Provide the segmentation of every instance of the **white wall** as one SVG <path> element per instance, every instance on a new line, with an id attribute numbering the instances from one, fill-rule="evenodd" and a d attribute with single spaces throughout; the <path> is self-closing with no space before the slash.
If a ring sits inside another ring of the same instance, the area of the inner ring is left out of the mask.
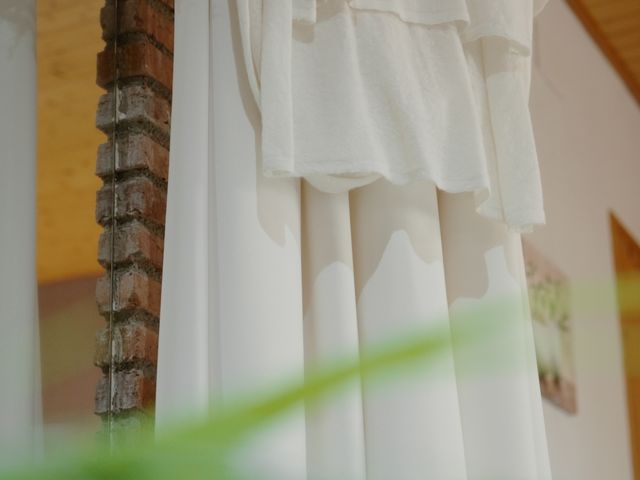
<path id="1" fill-rule="evenodd" d="M 640 108 L 616 73 L 567 5 L 560 0 L 551 1 L 539 18 L 536 29 L 536 48 L 532 92 L 532 111 L 542 171 L 548 224 L 530 235 L 530 240 L 578 284 L 593 280 L 599 281 L 613 278 L 613 263 L 607 211 L 613 210 L 636 238 L 640 238 Z M 619 323 L 616 311 L 614 294 L 611 290 L 605 312 L 597 315 L 580 314 L 574 321 L 577 382 L 578 414 L 570 417 L 545 401 L 545 419 L 555 480 L 628 480 L 632 474 Z"/>

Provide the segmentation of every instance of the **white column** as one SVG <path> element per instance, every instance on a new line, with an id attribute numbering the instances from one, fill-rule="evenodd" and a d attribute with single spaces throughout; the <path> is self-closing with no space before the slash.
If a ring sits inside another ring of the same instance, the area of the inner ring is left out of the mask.
<path id="1" fill-rule="evenodd" d="M 35 265 L 35 181 L 36 159 L 36 66 L 35 43 L 35 0 L 0 0 L 0 467 L 10 458 L 14 460 L 33 453 L 38 445 L 40 417 L 39 358 L 37 300 Z"/>

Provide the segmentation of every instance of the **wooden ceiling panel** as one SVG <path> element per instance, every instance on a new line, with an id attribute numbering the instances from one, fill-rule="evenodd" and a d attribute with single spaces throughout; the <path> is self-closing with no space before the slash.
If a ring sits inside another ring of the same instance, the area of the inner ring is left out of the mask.
<path id="1" fill-rule="evenodd" d="M 640 0 L 567 0 L 577 15 L 610 60 L 625 82 L 636 99 L 640 102 Z"/>
<path id="2" fill-rule="evenodd" d="M 95 193 L 101 183 L 94 175 L 97 146 L 106 139 L 95 127 L 95 114 L 101 91 L 95 84 L 96 70 L 96 55 L 104 47 L 98 15 L 105 0 L 37 0 L 38 127 L 37 230 L 37 259 L 39 281 L 44 282 L 95 274 L 101 271 L 97 261 L 97 243 L 100 230 L 94 221 Z"/>

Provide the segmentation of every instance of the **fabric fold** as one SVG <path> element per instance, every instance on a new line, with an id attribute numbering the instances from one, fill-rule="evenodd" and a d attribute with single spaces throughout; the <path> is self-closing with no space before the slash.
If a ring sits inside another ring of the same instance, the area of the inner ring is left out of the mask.
<path id="1" fill-rule="evenodd" d="M 334 193 L 355 189 L 381 178 L 400 185 L 419 180 L 430 180 L 440 189 L 451 193 L 475 192 L 478 214 L 505 223 L 515 231 L 526 231 L 545 221 L 537 159 L 528 107 L 533 15 L 543 6 L 545 0 L 294 0 L 279 3 L 260 0 L 238 0 L 245 62 L 254 96 L 261 110 L 263 174 L 273 177 L 303 177 L 320 190 Z"/>
<path id="2" fill-rule="evenodd" d="M 489 158 L 496 146 L 491 138 L 489 96 L 484 67 L 471 70 L 469 61 L 484 61 L 483 55 L 472 56 L 462 47 L 457 26 L 447 24 L 432 28 L 412 24 L 410 29 L 396 16 L 350 9 L 344 1 L 318 2 L 316 23 L 291 22 L 294 5 L 287 6 L 285 21 L 277 13 L 282 0 L 265 0 L 236 12 L 245 18 L 238 23 L 230 1 L 211 0 L 210 19 L 202 2 L 176 1 L 176 57 L 182 68 L 174 68 L 174 106 L 159 350 L 156 420 L 160 426 L 213 400 L 229 405 L 237 398 L 271 391 L 278 384 L 300 381 L 314 365 L 359 354 L 379 344 L 432 327 L 452 332 L 439 357 L 388 376 L 355 378 L 338 391 L 295 408 L 246 438 L 231 460 L 242 478 L 389 480 L 508 478 L 550 480 L 529 320 L 516 304 L 504 311 L 505 328 L 470 352 L 457 348 L 455 310 L 461 301 L 483 310 L 499 295 L 527 295 L 521 280 L 522 254 L 516 247 L 520 237 L 474 213 L 473 195 L 439 196 L 432 179 L 457 181 L 462 190 L 489 184 L 503 172 L 487 163 L 456 163 L 466 151 Z M 296 177 L 305 166 L 317 182 L 335 181 L 331 188 L 349 190 L 349 182 L 370 184 L 336 194 L 321 192 L 300 178 L 266 178 L 263 172 L 275 167 L 286 169 L 281 176 Z M 382 57 L 362 51 L 388 38 L 402 41 L 381 52 L 386 69 L 376 68 Z M 410 179 L 423 175 L 426 180 L 399 186 L 377 177 L 399 173 Z M 251 100 L 251 89 L 242 64 L 249 58 L 248 70 L 256 73 L 258 111 Z M 269 57 L 290 64 L 291 75 L 280 82 L 277 76 L 287 69 L 268 67 Z M 498 361 L 496 370 L 481 362 L 485 348 Z M 412 82 L 407 92 L 389 90 L 396 80 Z M 260 29 L 239 35 L 238 26 L 260 24 Z M 291 115 L 282 133 L 277 128 L 278 115 Z M 267 52 L 288 36 L 292 42 L 277 52 Z M 427 62 L 434 51 L 452 55 L 453 62 L 437 57 Z M 249 55 L 236 47 L 240 40 L 251 43 Z M 425 84 L 440 88 L 433 96 L 421 91 Z M 335 30 L 354 23 L 367 30 Z M 300 128 L 314 128 L 318 136 L 307 137 Z M 469 164 L 480 174 L 478 179 L 469 178 Z M 286 108 L 274 100 L 290 96 Z M 267 144 L 264 134 L 281 136 Z M 363 162 L 350 171 L 352 157 Z"/>
<path id="3" fill-rule="evenodd" d="M 485 38 L 497 37 L 509 41 L 512 48 L 520 54 L 527 55 L 531 53 L 532 26 L 534 11 L 534 0 L 466 0 L 470 21 L 461 34 L 463 42 L 473 42 Z"/>
<path id="4" fill-rule="evenodd" d="M 461 38 L 466 43 L 489 37 L 498 37 L 508 40 L 518 52 L 527 55 L 531 53 L 531 33 L 532 17 L 541 11 L 548 0 L 375 0 L 347 0 L 347 4 L 354 9 L 382 12 L 395 15 L 404 22 L 431 26 L 451 22 L 458 26 Z M 308 23 L 315 23 L 317 19 L 317 10 L 324 1 L 310 0 L 293 0 L 293 20 Z"/>

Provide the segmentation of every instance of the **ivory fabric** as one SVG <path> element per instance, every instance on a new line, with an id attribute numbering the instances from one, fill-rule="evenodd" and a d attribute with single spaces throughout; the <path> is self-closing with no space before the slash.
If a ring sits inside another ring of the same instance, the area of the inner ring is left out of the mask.
<path id="1" fill-rule="evenodd" d="M 35 41 L 35 0 L 0 0 L 0 386 L 0 468 L 11 462 L 28 458 L 41 450 L 41 413 L 35 248 L 36 178 L 36 64 Z"/>
<path id="2" fill-rule="evenodd" d="M 263 175 L 265 96 L 258 110 L 242 44 L 241 19 L 251 19 L 248 2 L 220 0 L 177 0 L 171 152 L 164 258 L 156 415 L 160 430 L 188 415 L 204 413 L 212 401 L 222 402 L 304 376 L 305 366 L 334 358 L 434 322 L 451 327 L 451 346 L 435 365 L 417 365 L 410 374 L 378 386 L 354 381 L 330 402 L 317 408 L 301 406 L 254 436 L 237 454 L 236 465 L 248 478 L 398 480 L 429 479 L 483 480 L 488 478 L 551 479 L 525 288 L 520 236 L 505 225 L 476 214 L 474 193 L 448 194 L 438 190 L 432 179 L 418 179 L 401 186 L 380 178 L 361 187 L 329 193 L 295 176 L 275 178 Z M 504 310 L 503 329 L 469 349 L 455 348 L 458 325 L 447 316 L 452 309 L 478 306 L 508 293 L 516 300 Z M 321 10 L 305 10 L 301 0 L 299 14 L 319 23 Z M 486 363 L 508 367 L 477 373 L 475 365 Z"/>
<path id="3" fill-rule="evenodd" d="M 368 184 L 382 177 L 398 185 L 426 178 L 447 192 L 475 192 L 478 212 L 522 232 L 545 222 L 537 158 L 528 107 L 533 15 L 543 6 L 533 0 L 301 0 L 286 1 L 240 0 L 240 21 L 246 65 L 255 98 L 261 110 L 263 170 L 267 175 L 303 177 L 322 190 L 335 193 Z"/>

